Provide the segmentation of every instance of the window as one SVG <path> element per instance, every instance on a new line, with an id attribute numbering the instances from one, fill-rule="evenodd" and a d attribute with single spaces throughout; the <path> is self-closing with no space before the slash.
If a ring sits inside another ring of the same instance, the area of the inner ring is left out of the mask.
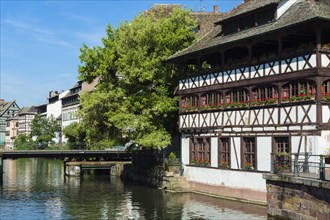
<path id="1" fill-rule="evenodd" d="M 192 96 L 187 96 L 182 98 L 181 100 L 182 106 L 183 111 L 196 110 L 198 109 L 199 102 L 198 97 L 197 95 L 190 95 Z"/>
<path id="2" fill-rule="evenodd" d="M 290 154 L 291 152 L 290 140 L 289 137 L 274 137 L 272 150 L 274 155 L 273 154 L 272 161 L 273 169 L 275 173 L 283 172 L 287 172 L 291 170 L 291 166 L 292 162 Z"/>
<path id="3" fill-rule="evenodd" d="M 262 86 L 264 87 L 259 87 L 252 89 L 253 95 L 252 105 L 265 104 L 270 104 L 277 103 L 278 99 L 278 91 L 276 87 L 272 86 Z"/>
<path id="4" fill-rule="evenodd" d="M 230 168 L 230 139 L 228 138 L 219 138 L 218 147 L 219 156 L 218 163 L 220 168 Z"/>
<path id="5" fill-rule="evenodd" d="M 291 149 L 289 143 L 289 138 L 287 137 L 276 137 L 274 138 L 273 149 L 273 153 L 283 153 L 281 152 L 291 153 Z"/>
<path id="6" fill-rule="evenodd" d="M 258 25 L 261 25 L 269 23 L 273 21 L 274 19 L 274 17 L 276 9 L 275 7 L 274 9 L 272 9 L 260 12 L 257 15 L 258 19 L 257 20 Z"/>
<path id="7" fill-rule="evenodd" d="M 322 84 L 322 97 L 329 97 L 329 101 L 330 99 L 330 80 L 326 81 Z"/>
<path id="8" fill-rule="evenodd" d="M 287 84 L 283 86 L 282 95 L 282 101 L 298 101 L 309 100 L 315 98 L 316 90 L 316 88 L 315 83 L 314 83 L 310 81 L 296 81 L 288 83 Z"/>
<path id="9" fill-rule="evenodd" d="M 249 95 L 248 90 L 243 89 L 239 89 L 237 90 L 233 90 L 227 93 L 226 94 L 226 104 L 231 103 L 245 103 L 249 101 Z"/>
<path id="10" fill-rule="evenodd" d="M 240 27 L 239 26 L 240 30 L 243 30 L 251 28 L 255 26 L 255 15 L 248 15 L 250 16 L 246 16 L 239 20 L 241 21 L 239 21 Z"/>
<path id="11" fill-rule="evenodd" d="M 6 124 L 7 127 L 10 127 L 10 121 L 7 121 Z"/>
<path id="12" fill-rule="evenodd" d="M 276 88 L 277 87 L 269 86 L 263 86 L 265 87 L 260 87 L 253 89 L 253 94 L 254 100 L 258 100 L 256 99 L 263 100 L 273 98 L 278 98 L 278 92 Z"/>
<path id="13" fill-rule="evenodd" d="M 201 97 L 201 105 L 202 109 L 205 109 L 214 108 L 218 106 L 222 106 L 223 102 L 223 101 L 222 97 L 220 93 L 206 93 L 208 94 L 203 94 Z"/>
<path id="14" fill-rule="evenodd" d="M 251 137 L 247 138 L 242 138 L 242 149 L 241 147 L 242 153 L 242 162 L 241 167 L 244 169 L 250 170 L 257 169 L 257 161 L 256 154 L 257 156 L 256 149 L 257 151 L 255 138 Z"/>
<path id="15" fill-rule="evenodd" d="M 190 154 L 191 152 L 190 163 L 193 165 L 197 165 L 210 166 L 210 138 L 193 138 L 191 139 L 190 140 Z"/>
<path id="16" fill-rule="evenodd" d="M 228 35 L 233 33 L 238 32 L 238 24 L 237 20 L 232 21 L 228 22 L 222 24 L 221 27 L 222 25 L 222 32 L 224 35 Z"/>

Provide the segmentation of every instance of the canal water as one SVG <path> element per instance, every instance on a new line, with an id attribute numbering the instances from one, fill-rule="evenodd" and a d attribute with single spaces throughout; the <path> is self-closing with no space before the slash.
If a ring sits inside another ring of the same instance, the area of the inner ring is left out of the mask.
<path id="1" fill-rule="evenodd" d="M 16 160 L 4 160 L 4 170 L 3 181 L 0 185 L 0 220 L 23 219 L 141 219 L 248 219 L 267 219 L 266 208 L 232 201 L 218 199 L 205 196 L 187 193 L 183 194 L 175 193 L 166 193 L 161 190 L 134 183 L 129 183 L 123 182 L 117 177 L 111 177 L 108 175 L 96 175 L 86 174 L 81 177 L 69 177 L 64 178 L 63 167 L 63 162 L 59 160 L 41 159 L 20 159 Z"/>

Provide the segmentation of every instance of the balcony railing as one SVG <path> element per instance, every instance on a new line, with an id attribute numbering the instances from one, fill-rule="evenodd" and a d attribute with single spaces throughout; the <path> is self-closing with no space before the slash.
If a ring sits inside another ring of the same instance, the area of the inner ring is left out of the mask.
<path id="1" fill-rule="evenodd" d="M 326 155 L 315 155 L 308 153 L 290 153 L 292 154 L 284 153 L 271 153 L 271 173 L 279 174 L 292 175 L 296 177 L 312 178 L 313 179 L 326 180 L 330 181 L 330 165 L 326 159 Z"/>
<path id="2" fill-rule="evenodd" d="M 253 79 L 261 77 L 265 77 L 280 74 L 284 74 L 292 72 L 310 69 L 318 67 L 317 64 L 317 59 L 320 59 L 321 67 L 330 68 L 330 55 L 327 49 L 326 51 L 320 50 L 320 57 L 317 57 L 315 51 L 306 51 L 297 54 L 293 54 L 287 57 L 277 58 L 266 61 L 267 60 L 256 63 L 252 63 L 249 65 L 245 64 L 242 62 L 235 66 L 229 67 L 222 69 L 212 69 L 207 71 L 207 73 L 203 72 L 202 71 L 202 75 L 196 76 L 192 76 L 188 78 L 180 80 L 179 85 L 179 90 L 196 89 L 194 88 L 205 87 L 220 84 L 228 83 L 242 80 Z"/>
<path id="3" fill-rule="evenodd" d="M 304 102 L 309 101 L 315 100 L 315 94 L 307 94 L 309 95 L 302 94 L 302 95 L 287 97 L 282 97 L 282 99 L 281 103 L 280 103 L 278 98 L 274 98 L 256 99 L 250 102 L 250 101 L 243 100 L 242 102 L 232 102 L 213 104 L 198 105 L 192 106 L 190 105 L 182 106 L 182 112 L 195 112 L 199 111 L 218 110 L 228 109 L 245 108 L 253 107 L 268 106 L 281 104 L 286 103 Z M 322 100 L 326 102 L 330 102 L 330 94 L 322 97 Z"/>

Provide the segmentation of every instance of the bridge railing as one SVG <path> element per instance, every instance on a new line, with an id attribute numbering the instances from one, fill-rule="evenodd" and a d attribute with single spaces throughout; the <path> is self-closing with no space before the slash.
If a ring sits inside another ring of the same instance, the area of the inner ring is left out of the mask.
<path id="1" fill-rule="evenodd" d="M 285 153 L 271 153 L 271 173 L 282 174 L 292 175 L 298 177 L 310 178 L 315 179 L 326 180 L 330 181 L 330 164 L 325 163 L 325 155 L 315 155 L 308 153 L 293 153 L 289 154 Z"/>

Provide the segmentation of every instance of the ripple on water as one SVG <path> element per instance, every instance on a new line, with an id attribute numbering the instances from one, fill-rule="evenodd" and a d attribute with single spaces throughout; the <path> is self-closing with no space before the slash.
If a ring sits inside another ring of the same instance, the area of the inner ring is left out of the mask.
<path id="1" fill-rule="evenodd" d="M 5 160 L 4 167 L 5 171 L 3 184 L 1 185 L 0 196 L 0 219 L 104 219 L 219 219 L 266 219 L 266 209 L 262 207 L 258 207 L 202 196 L 190 194 L 167 194 L 160 190 L 132 183 L 124 183 L 120 179 L 115 177 L 87 175 L 80 178 L 64 178 L 63 169 L 63 162 L 58 160 L 32 159 L 20 159 L 13 161 Z"/>

